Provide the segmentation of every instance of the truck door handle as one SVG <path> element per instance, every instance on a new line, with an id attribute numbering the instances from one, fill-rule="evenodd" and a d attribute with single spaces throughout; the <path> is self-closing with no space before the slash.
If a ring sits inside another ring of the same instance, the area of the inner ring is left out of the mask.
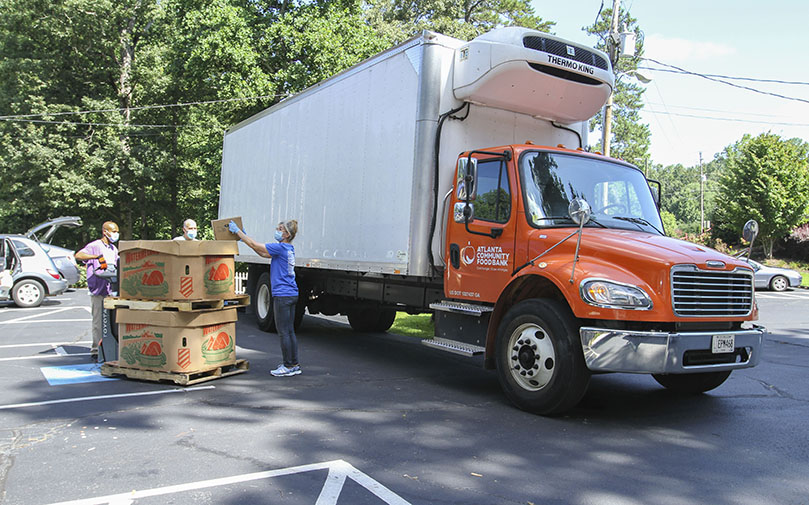
<path id="1" fill-rule="evenodd" d="M 456 244 L 452 243 L 454 244 L 450 244 L 450 261 L 453 268 L 458 269 L 460 265 L 460 247 Z"/>

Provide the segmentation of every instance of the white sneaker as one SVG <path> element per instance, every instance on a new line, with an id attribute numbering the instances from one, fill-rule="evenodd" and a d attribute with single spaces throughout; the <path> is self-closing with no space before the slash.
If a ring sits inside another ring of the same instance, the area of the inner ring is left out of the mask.
<path id="1" fill-rule="evenodd" d="M 296 365 L 290 368 L 289 368 L 282 364 L 280 364 L 277 368 L 269 372 L 274 376 L 279 377 L 284 377 L 297 375 L 303 373 L 299 365 Z"/>

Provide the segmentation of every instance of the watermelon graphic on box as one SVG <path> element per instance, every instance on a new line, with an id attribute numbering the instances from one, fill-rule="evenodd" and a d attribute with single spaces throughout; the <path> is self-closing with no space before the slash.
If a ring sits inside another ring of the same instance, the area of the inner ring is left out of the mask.
<path id="1" fill-rule="evenodd" d="M 201 348 L 202 356 L 206 363 L 219 363 L 228 359 L 234 350 L 234 345 L 233 340 L 227 332 L 223 331 L 212 335 L 203 341 Z"/>
<path id="2" fill-rule="evenodd" d="M 128 365 L 136 365 L 137 367 L 154 368 L 162 368 L 166 363 L 166 356 L 163 351 L 161 343 L 164 335 L 157 333 L 153 333 L 147 330 L 139 334 L 124 335 L 122 339 L 124 343 L 120 351 L 120 357 Z"/>
<path id="3" fill-rule="evenodd" d="M 191 312 L 175 311 L 118 309 L 116 318 L 119 325 L 119 362 L 123 366 L 148 370 L 183 373 L 193 373 L 236 363 L 235 326 L 237 315 L 237 308 L 227 308 L 222 310 Z"/>
<path id="4" fill-rule="evenodd" d="M 234 281 L 234 276 L 231 268 L 220 258 L 206 258 L 206 261 L 215 260 L 212 265 L 209 266 L 208 273 L 205 280 L 205 288 L 207 294 L 219 294 L 227 292 L 232 288 Z"/>

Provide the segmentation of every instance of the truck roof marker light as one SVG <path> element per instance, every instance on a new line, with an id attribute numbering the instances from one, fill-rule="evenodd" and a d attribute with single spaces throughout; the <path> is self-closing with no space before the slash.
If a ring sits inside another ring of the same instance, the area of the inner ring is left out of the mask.
<path id="1" fill-rule="evenodd" d="M 556 148 L 561 148 L 566 149 L 566 146 L 563 144 L 557 144 Z"/>
<path id="2" fill-rule="evenodd" d="M 533 141 L 529 140 L 526 140 L 524 143 L 524 144 L 529 145 L 535 145 Z"/>

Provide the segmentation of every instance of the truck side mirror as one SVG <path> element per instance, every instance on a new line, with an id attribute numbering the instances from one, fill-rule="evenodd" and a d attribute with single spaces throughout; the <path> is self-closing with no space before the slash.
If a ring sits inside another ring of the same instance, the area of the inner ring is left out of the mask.
<path id="1" fill-rule="evenodd" d="M 467 157 L 458 159 L 457 176 L 457 199 L 465 201 L 467 200 L 471 201 L 475 199 L 476 195 L 477 160 L 470 157 Z"/>
<path id="2" fill-rule="evenodd" d="M 751 255 L 754 241 L 758 234 L 759 230 L 759 226 L 757 221 L 751 219 L 746 222 L 743 228 L 742 236 L 744 240 L 748 241 L 750 244 L 747 254 L 747 260 L 749 260 Z"/>
<path id="3" fill-rule="evenodd" d="M 586 200 L 579 198 L 574 198 L 570 203 L 568 209 L 569 216 L 575 223 L 581 227 L 589 221 L 591 217 L 592 211 L 590 206 Z"/>
<path id="4" fill-rule="evenodd" d="M 759 230 L 759 226 L 757 221 L 751 219 L 745 223 L 742 235 L 745 241 L 752 243 L 758 235 Z"/>
<path id="5" fill-rule="evenodd" d="M 661 204 L 662 186 L 660 182 L 656 180 L 648 179 L 647 178 L 647 182 L 651 190 L 653 198 L 659 210 Z"/>

